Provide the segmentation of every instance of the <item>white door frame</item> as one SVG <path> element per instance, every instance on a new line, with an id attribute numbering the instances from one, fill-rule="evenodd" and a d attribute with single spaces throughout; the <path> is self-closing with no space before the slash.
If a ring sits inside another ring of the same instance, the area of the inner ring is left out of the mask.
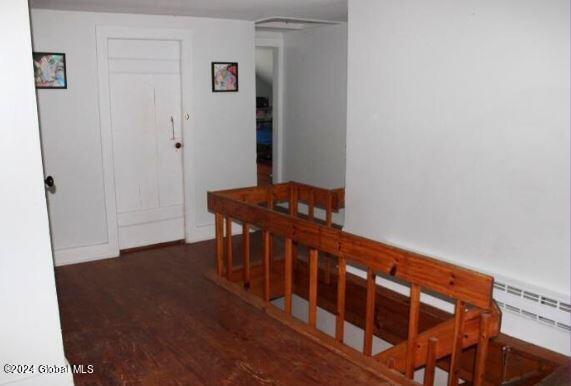
<path id="1" fill-rule="evenodd" d="M 110 26 L 96 26 L 99 93 L 99 105 L 102 159 L 103 167 L 106 216 L 108 239 L 105 248 L 107 257 L 117 257 L 119 253 L 117 214 L 115 192 L 115 183 L 113 153 L 113 146 L 109 86 L 108 55 L 108 40 L 113 38 L 122 39 L 175 40 L 180 41 L 181 53 L 181 109 L 182 115 L 188 114 L 192 116 L 191 106 L 192 94 L 191 50 L 192 36 L 190 30 L 155 28 L 141 28 Z M 183 155 L 183 185 L 185 232 L 187 240 L 190 220 L 188 194 L 191 178 L 189 165 L 192 143 L 191 119 L 182 119 Z"/>
<path id="2" fill-rule="evenodd" d="M 273 183 L 278 183 L 283 182 L 283 156 L 284 152 L 283 135 L 283 121 L 284 109 L 283 105 L 284 93 L 284 54 L 283 39 L 281 35 L 267 34 L 259 34 L 256 38 L 255 47 L 265 47 L 274 48 L 273 67 L 274 76 L 273 77 L 273 109 L 272 113 L 273 119 L 272 158 L 272 165 Z"/>

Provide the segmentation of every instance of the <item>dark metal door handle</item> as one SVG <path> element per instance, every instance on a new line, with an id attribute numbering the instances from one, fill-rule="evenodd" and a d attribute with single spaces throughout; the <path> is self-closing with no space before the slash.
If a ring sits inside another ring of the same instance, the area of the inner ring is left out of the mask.
<path id="1" fill-rule="evenodd" d="M 47 176 L 44 181 L 46 186 L 50 188 L 54 186 L 55 182 L 53 177 L 51 176 Z"/>
<path id="2" fill-rule="evenodd" d="M 182 147 L 182 143 L 178 142 L 175 143 L 175 148 L 178 149 L 180 149 Z"/>

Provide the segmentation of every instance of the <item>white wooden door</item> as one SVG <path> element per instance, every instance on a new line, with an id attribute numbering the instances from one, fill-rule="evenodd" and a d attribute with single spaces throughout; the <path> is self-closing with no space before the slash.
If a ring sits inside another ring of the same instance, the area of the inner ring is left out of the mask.
<path id="1" fill-rule="evenodd" d="M 111 39 L 108 45 L 109 84 L 111 119 L 119 246 L 122 249 L 182 239 L 184 235 L 182 157 L 180 51 L 179 41 L 156 40 Z"/>

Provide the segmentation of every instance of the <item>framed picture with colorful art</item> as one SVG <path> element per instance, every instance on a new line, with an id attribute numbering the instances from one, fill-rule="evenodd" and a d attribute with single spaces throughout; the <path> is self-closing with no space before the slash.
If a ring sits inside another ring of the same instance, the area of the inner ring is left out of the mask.
<path id="1" fill-rule="evenodd" d="M 234 62 L 212 62 L 212 92 L 238 92 L 238 63 Z"/>
<path id="2" fill-rule="evenodd" d="M 36 88 L 41 89 L 67 89 L 66 66 L 65 53 L 50 53 L 34 52 L 33 57 L 34 73 Z"/>

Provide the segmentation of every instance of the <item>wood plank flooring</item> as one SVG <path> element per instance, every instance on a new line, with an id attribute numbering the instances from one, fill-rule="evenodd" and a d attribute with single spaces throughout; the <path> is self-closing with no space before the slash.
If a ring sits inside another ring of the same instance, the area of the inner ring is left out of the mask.
<path id="1" fill-rule="evenodd" d="M 336 355 L 327 349 L 286 327 L 206 279 L 202 273 L 214 268 L 214 242 L 209 241 L 190 245 L 176 245 L 130 253 L 118 258 L 55 268 L 66 357 L 71 364 L 94 365 L 94 373 L 75 375 L 75 385 L 355 385 L 386 384 L 383 380 Z M 252 237 L 252 251 L 260 250 L 258 237 Z M 238 238 L 234 244 L 238 256 L 240 245 Z"/>

